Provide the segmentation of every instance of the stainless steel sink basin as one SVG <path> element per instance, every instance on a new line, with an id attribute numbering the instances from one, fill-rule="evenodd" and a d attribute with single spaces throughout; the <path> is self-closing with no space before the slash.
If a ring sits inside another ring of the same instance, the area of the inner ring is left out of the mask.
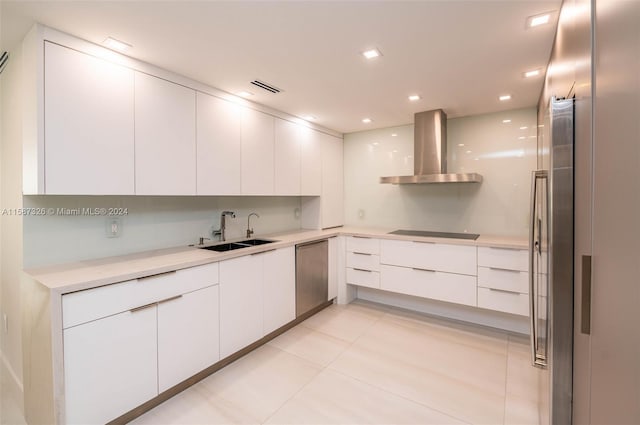
<path id="1" fill-rule="evenodd" d="M 230 243 L 225 243 L 208 246 L 199 248 L 204 249 L 215 251 L 218 252 L 223 252 L 255 246 L 272 243 L 277 241 L 270 240 L 260 239 L 251 239 L 243 241 Z"/>

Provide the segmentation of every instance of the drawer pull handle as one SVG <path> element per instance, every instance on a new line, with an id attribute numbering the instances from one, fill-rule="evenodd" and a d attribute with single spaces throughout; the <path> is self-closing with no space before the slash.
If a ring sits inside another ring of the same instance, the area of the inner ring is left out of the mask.
<path id="1" fill-rule="evenodd" d="M 178 295 L 159 301 L 158 300 L 158 304 L 159 304 L 175 300 L 183 297 L 183 295 Z"/>
<path id="2" fill-rule="evenodd" d="M 134 308 L 129 310 L 132 314 L 133 313 L 140 311 L 156 306 L 157 303 L 155 302 L 148 304 Z"/>
<path id="3" fill-rule="evenodd" d="M 524 249 L 519 248 L 515 248 L 501 247 L 487 247 L 490 249 L 498 250 L 515 251 L 521 251 Z"/>
<path id="4" fill-rule="evenodd" d="M 361 236 L 354 236 L 356 235 L 352 236 L 353 238 L 364 239 L 371 239 L 371 237 Z"/>
<path id="5" fill-rule="evenodd" d="M 491 291 L 496 292 L 506 293 L 516 295 L 520 295 L 521 293 L 516 291 L 504 290 L 505 289 L 487 288 Z"/>
<path id="6" fill-rule="evenodd" d="M 353 268 L 353 270 L 364 272 L 372 273 L 371 272 L 373 271 L 364 269 L 357 268 Z"/>
<path id="7" fill-rule="evenodd" d="M 353 254 L 360 255 L 369 256 L 373 255 L 369 253 L 357 252 L 353 252 Z"/>
<path id="8" fill-rule="evenodd" d="M 136 280 L 140 281 L 152 278 L 170 274 L 172 274 L 176 273 L 176 270 L 172 270 L 172 271 L 163 272 L 141 277 Z"/>
<path id="9" fill-rule="evenodd" d="M 420 271 L 428 272 L 432 273 L 436 273 L 436 270 L 427 269 L 419 268 L 412 268 L 413 270 Z"/>
<path id="10" fill-rule="evenodd" d="M 520 271 L 518 270 L 509 269 L 503 268 L 493 267 L 489 267 L 490 270 L 501 271 L 507 272 L 518 273 L 519 275 Z"/>
<path id="11" fill-rule="evenodd" d="M 436 242 L 428 241 L 419 241 L 413 240 L 415 241 L 411 241 L 414 243 L 429 244 L 436 244 Z"/>
<path id="12" fill-rule="evenodd" d="M 270 252 L 278 250 L 275 248 L 273 249 L 271 249 L 255 253 L 249 255 L 251 255 L 252 256 L 264 254 Z"/>

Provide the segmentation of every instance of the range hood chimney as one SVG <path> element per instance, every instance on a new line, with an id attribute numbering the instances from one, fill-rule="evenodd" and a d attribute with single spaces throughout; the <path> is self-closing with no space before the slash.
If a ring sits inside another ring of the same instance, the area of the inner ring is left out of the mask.
<path id="1" fill-rule="evenodd" d="M 476 173 L 447 173 L 447 137 L 446 126 L 447 118 L 445 112 L 441 109 L 416 113 L 414 123 L 414 175 L 408 176 L 392 176 L 380 178 L 380 183 L 403 184 L 442 183 L 482 183 L 482 176 Z"/>

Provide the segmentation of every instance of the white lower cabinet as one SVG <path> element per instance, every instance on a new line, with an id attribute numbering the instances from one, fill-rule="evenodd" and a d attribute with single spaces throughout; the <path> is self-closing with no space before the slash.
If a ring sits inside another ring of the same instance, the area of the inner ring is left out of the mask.
<path id="1" fill-rule="evenodd" d="M 263 334 L 266 335 L 295 319 L 296 310 L 295 301 L 295 247 L 289 247 L 260 254 L 263 261 L 263 294 L 264 298 L 263 315 Z"/>
<path id="2" fill-rule="evenodd" d="M 478 287 L 478 307 L 498 311 L 525 316 L 529 316 L 529 295 L 526 294 L 489 288 Z"/>
<path id="3" fill-rule="evenodd" d="M 219 317 L 218 313 L 219 299 L 219 287 L 216 285 L 178 296 L 158 304 L 158 389 L 160 393 L 172 387 L 215 363 L 219 360 Z"/>
<path id="4" fill-rule="evenodd" d="M 249 255 L 220 262 L 220 357 L 224 358 L 236 352 L 249 345 L 263 336 L 262 258 L 258 256 Z"/>
<path id="5" fill-rule="evenodd" d="M 63 330 L 64 356 L 64 374 L 66 422 L 70 424 L 103 424 L 112 420 L 152 398 L 158 394 L 157 333 L 157 309 L 155 303 L 147 308 L 136 311 L 128 311 Z"/>
<path id="6" fill-rule="evenodd" d="M 380 288 L 388 291 L 466 305 L 476 306 L 476 277 L 429 270 L 381 265 Z"/>

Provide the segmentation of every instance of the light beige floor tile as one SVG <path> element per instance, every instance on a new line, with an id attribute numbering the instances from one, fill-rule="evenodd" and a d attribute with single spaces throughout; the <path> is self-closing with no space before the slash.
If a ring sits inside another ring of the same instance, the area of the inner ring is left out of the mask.
<path id="1" fill-rule="evenodd" d="M 348 377 L 332 371 L 324 371 L 317 377 L 267 421 L 270 424 L 441 424 L 463 423 L 457 420 L 437 411 L 381 390 Z"/>
<path id="2" fill-rule="evenodd" d="M 296 326 L 268 343 L 270 345 L 310 361 L 324 367 L 332 361 L 349 346 L 348 342 L 303 326 Z"/>
<path id="3" fill-rule="evenodd" d="M 532 366 L 530 349 L 523 344 L 509 340 L 509 346 L 507 364 L 507 384 L 506 389 L 507 393 L 530 401 L 537 404 L 540 395 L 539 390 L 545 384 L 544 377 L 546 371 L 537 367 Z"/>
<path id="4" fill-rule="evenodd" d="M 502 423 L 504 414 L 504 395 L 488 391 L 484 386 L 480 387 L 471 384 L 448 376 L 440 371 L 436 372 L 394 359 L 374 351 L 363 349 L 356 344 L 344 352 L 329 368 L 387 391 L 433 408 L 464 421 L 474 423 L 493 424 Z M 473 363 L 474 359 L 469 357 L 468 361 Z"/>
<path id="5" fill-rule="evenodd" d="M 286 401 L 296 393 L 314 377 L 320 372 L 321 368 L 317 365 L 269 345 L 265 345 L 205 379 L 200 384 L 208 393 L 216 397 L 221 397 L 237 406 L 262 422 L 270 416 Z"/>
<path id="6" fill-rule="evenodd" d="M 189 425 L 212 424 L 259 424 L 258 420 L 235 405 L 217 397 L 213 397 L 205 392 L 196 385 L 186 390 L 130 423 L 137 425 Z"/>
<path id="7" fill-rule="evenodd" d="M 304 321 L 302 325 L 306 327 L 332 336 L 349 342 L 353 342 L 385 314 L 384 312 L 358 305 L 341 306 L 333 305 Z"/>
<path id="8" fill-rule="evenodd" d="M 451 379 L 501 395 L 505 394 L 506 367 L 507 353 L 505 342 L 500 353 L 495 346 L 479 345 L 470 345 L 461 342 L 459 338 L 453 339 L 441 335 L 431 336 L 426 331 L 426 326 L 408 326 L 404 323 L 381 320 L 375 324 L 361 337 L 355 342 L 354 347 L 360 348 L 386 356 L 392 361 L 431 371 Z"/>
<path id="9" fill-rule="evenodd" d="M 505 425 L 539 425 L 539 419 L 538 404 L 535 402 L 528 399 L 524 399 L 510 394 L 507 394 L 505 406 Z"/>

